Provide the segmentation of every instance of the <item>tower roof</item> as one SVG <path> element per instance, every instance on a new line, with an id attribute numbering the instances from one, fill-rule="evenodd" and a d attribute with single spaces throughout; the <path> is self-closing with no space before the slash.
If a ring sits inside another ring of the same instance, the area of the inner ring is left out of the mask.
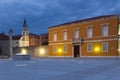
<path id="1" fill-rule="evenodd" d="M 26 22 L 26 18 L 24 18 L 23 27 L 28 27 Z"/>

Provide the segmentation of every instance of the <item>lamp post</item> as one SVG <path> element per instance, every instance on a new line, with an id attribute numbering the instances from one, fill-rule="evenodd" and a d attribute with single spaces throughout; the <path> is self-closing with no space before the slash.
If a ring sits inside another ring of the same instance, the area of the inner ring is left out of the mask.
<path id="1" fill-rule="evenodd" d="M 12 57 L 13 50 L 12 45 L 12 36 L 13 32 L 12 29 L 9 29 L 9 57 Z"/>

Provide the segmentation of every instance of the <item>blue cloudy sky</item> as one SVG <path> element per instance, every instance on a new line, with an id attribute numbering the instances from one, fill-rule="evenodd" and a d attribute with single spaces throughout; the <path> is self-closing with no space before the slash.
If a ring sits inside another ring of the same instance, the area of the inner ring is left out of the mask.
<path id="1" fill-rule="evenodd" d="M 48 29 L 48 27 L 56 25 L 63 23 L 70 22 L 70 21 L 79 20 L 81 19 L 93 17 L 101 15 L 116 14 L 120 14 L 120 0 L 0 0 L 0 33 L 3 32 L 7 34 L 8 34 L 9 27 L 10 28 L 12 28 L 14 32 L 14 34 L 21 34 L 24 17 L 26 17 L 28 26 L 29 28 L 29 32 L 31 32 L 37 34 L 47 33 Z"/>

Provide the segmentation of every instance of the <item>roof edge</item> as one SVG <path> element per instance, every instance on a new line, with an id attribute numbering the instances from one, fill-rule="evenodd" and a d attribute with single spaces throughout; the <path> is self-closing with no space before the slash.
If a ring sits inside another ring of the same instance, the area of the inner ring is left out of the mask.
<path id="1" fill-rule="evenodd" d="M 120 14 L 115 14 L 111 15 L 103 15 L 95 17 L 88 18 L 77 20 L 73 21 L 60 24 L 54 26 L 48 27 L 48 29 L 56 27 L 59 27 L 63 25 L 68 25 L 74 23 L 78 23 L 84 21 L 93 20 L 91 19 L 95 19 L 99 18 L 97 19 L 101 18 L 113 16 L 120 16 Z"/>

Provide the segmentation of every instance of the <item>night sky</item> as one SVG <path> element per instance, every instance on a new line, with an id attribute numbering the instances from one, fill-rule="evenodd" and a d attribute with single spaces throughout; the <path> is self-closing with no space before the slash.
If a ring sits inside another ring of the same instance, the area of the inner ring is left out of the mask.
<path id="1" fill-rule="evenodd" d="M 26 17 L 27 22 L 29 30 L 29 32 L 37 34 L 41 34 L 49 32 L 48 31 L 48 27 L 56 25 L 63 23 L 70 22 L 76 20 L 78 20 L 93 17 L 103 15 L 116 14 L 120 14 L 120 0 L 0 0 L 0 33 L 5 32 L 3 33 L 8 34 L 8 30 L 11 28 L 13 29 L 14 35 L 19 34 L 21 34 L 24 17 Z"/>

